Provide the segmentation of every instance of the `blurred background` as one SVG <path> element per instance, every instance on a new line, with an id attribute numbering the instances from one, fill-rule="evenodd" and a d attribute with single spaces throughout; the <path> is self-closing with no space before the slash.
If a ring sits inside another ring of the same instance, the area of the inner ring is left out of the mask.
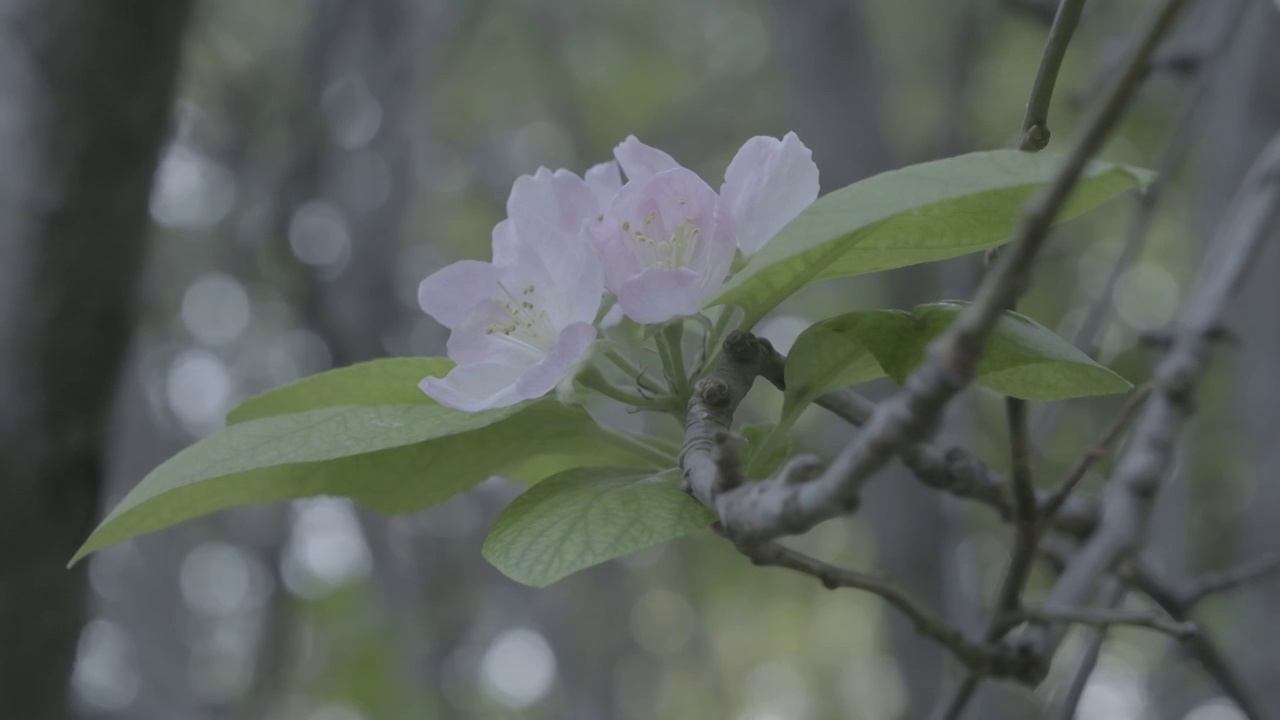
<path id="1" fill-rule="evenodd" d="M 878 599 L 750 564 L 710 533 L 594 568 L 540 591 L 521 587 L 488 566 L 478 554 L 490 521 L 520 489 L 500 478 L 425 513 L 386 519 L 334 498 L 226 512 L 113 547 L 68 573 L 63 565 L 98 518 L 156 464 L 222 425 L 224 413 L 242 398 L 315 372 L 382 355 L 442 355 L 446 332 L 416 308 L 416 284 L 436 268 L 461 258 L 484 258 L 513 179 L 542 165 L 584 171 L 630 133 L 666 150 L 718 187 L 726 163 L 749 136 L 794 131 L 813 149 L 825 192 L 902 164 L 1014 144 L 1055 2 L 1043 0 L 520 0 L 123 0 L 117 3 L 0 0 L 0 598 L 0 715 L 14 718 L 356 720 L 451 718 L 827 720 L 921 718 L 960 672 L 937 646 L 920 638 Z M 1104 155 L 1167 172 L 1154 203 L 1127 197 L 1058 231 L 1021 308 L 1135 382 L 1145 378 L 1154 354 L 1139 338 L 1171 320 L 1204 244 L 1245 168 L 1280 121 L 1280 10 L 1268 0 L 1201 0 L 1157 55 L 1148 84 Z M 1280 546 L 1280 319 L 1280 254 L 1270 252 L 1232 318 L 1242 343 L 1222 353 L 1161 502 L 1146 559 L 1176 580 L 1228 566 Z M 886 572 L 954 623 L 978 633 L 1005 566 L 1012 535 L 990 512 L 938 495 L 891 467 L 855 517 L 826 523 L 799 544 L 834 562 Z M 1114 631 L 1080 706 L 1079 718 L 1225 720 L 1242 717 L 1175 645 L 1150 632 Z M 807 322 L 851 310 L 968 297 L 982 269 L 973 257 L 823 285 L 793 300 L 762 331 L 785 349 Z M 1280 582 L 1268 581 L 1206 603 L 1201 616 L 1267 708 L 1280 708 Z M 1050 118 L 1058 153 L 1118 59 L 1142 1 L 1090 3 L 1066 60 Z M 1104 398 L 1036 408 L 1037 478 L 1055 483 L 1122 403 Z M 968 716 L 991 719 L 1044 717 L 1066 689 L 1084 644 L 1074 634 L 1037 692 L 988 683 Z M 970 446 L 997 469 L 1008 467 L 1001 400 L 978 390 L 956 404 L 940 440 Z M 828 454 L 849 436 L 848 428 L 815 411 L 797 427 L 800 446 Z M 739 420 L 765 422 L 779 405 L 778 395 L 758 387 Z M 1047 571 L 1032 582 L 1032 601 L 1052 580 Z M 1096 490 L 1109 465 L 1085 482 Z"/>

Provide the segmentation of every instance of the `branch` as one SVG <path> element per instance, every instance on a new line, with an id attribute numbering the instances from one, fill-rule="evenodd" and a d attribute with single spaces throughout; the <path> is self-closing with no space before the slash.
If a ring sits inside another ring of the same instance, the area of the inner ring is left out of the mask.
<path id="1" fill-rule="evenodd" d="M 1058 720 L 1076 720 L 1077 710 L 1085 689 L 1101 655 L 1101 651 L 1107 636 L 1106 628 L 1096 628 L 1091 630 L 1079 665 L 1066 694 L 1059 708 Z M 1121 604 L 1127 591 L 1124 583 L 1117 580 L 1104 593 L 1106 607 L 1113 608 Z"/>
<path id="2" fill-rule="evenodd" d="M 930 345 L 926 361 L 908 379 L 905 387 L 878 407 L 861 432 L 818 477 L 803 483 L 782 474 L 717 496 L 715 508 L 728 534 L 738 542 L 759 543 L 787 534 L 803 533 L 822 521 L 858 508 L 862 486 L 903 444 L 923 440 L 932 429 L 941 410 L 973 377 L 977 361 L 1002 311 L 1020 294 L 1050 227 L 1086 165 L 1110 133 L 1138 87 L 1142 65 L 1187 0 L 1167 0 L 1141 31 L 1142 38 L 1119 80 L 1085 123 L 1084 130 L 1047 186 L 1026 205 L 1007 252 L 1002 252 L 971 303 L 943 335 Z"/>
<path id="3" fill-rule="evenodd" d="M 1205 372 L 1214 338 L 1220 335 L 1220 317 L 1227 302 L 1237 289 L 1280 205 L 1280 134 L 1262 152 L 1225 216 L 1184 309 L 1167 354 L 1155 371 L 1152 396 L 1139 418 L 1128 449 L 1121 458 L 1109 484 L 1109 492 L 1098 529 L 1068 563 L 1045 603 L 1052 607 L 1080 606 L 1089 600 L 1101 578 L 1135 553 L 1142 543 L 1162 477 L 1170 465 L 1180 430 L 1192 413 L 1195 386 Z M 1034 625 L 1016 639 L 1033 654 L 1046 659 L 1054 654 L 1065 631 L 1060 623 Z"/>
<path id="4" fill-rule="evenodd" d="M 1057 8 L 1027 106 L 1019 142 L 1019 150 L 1038 151 L 1047 146 L 1051 135 L 1047 122 L 1047 117 L 1059 70 L 1072 36 L 1077 26 L 1086 0 L 1062 0 Z"/>
<path id="5" fill-rule="evenodd" d="M 1232 10 L 1234 14 L 1196 69 L 1197 77 L 1193 88 L 1183 101 L 1155 168 L 1156 176 L 1146 192 L 1139 196 L 1136 208 L 1130 218 L 1121 252 L 1103 286 L 1103 291 L 1092 305 L 1073 342 L 1087 354 L 1093 356 L 1097 350 L 1105 316 L 1113 306 L 1112 300 L 1120 278 L 1135 262 L 1148 235 L 1154 212 L 1171 178 L 1175 176 L 1189 155 L 1204 111 L 1210 105 L 1205 101 L 1218 86 L 1214 83 L 1212 67 L 1225 52 L 1241 23 L 1243 12 L 1249 4 L 1248 0 L 1237 0 Z"/>
<path id="6" fill-rule="evenodd" d="M 767 341 L 736 331 L 725 339 L 721 361 L 710 375 L 696 384 L 686 415 L 685 443 L 679 460 L 685 476 L 685 489 L 714 511 L 719 497 L 745 483 L 741 453 L 741 438 L 730 431 L 734 412 L 758 375 L 781 382 L 782 372 L 781 358 Z M 1026 669 L 1033 666 L 1004 647 L 973 642 L 938 618 L 896 586 L 882 578 L 840 568 L 772 542 L 745 543 L 724 532 L 723 523 L 716 524 L 717 530 L 734 542 L 738 549 L 757 565 L 787 568 L 816 578 L 828 588 L 848 587 L 865 590 L 880 596 L 907 616 L 921 634 L 937 640 L 973 671 L 1003 677 L 1026 677 Z M 781 472 L 802 482 L 816 474 L 819 467 L 816 459 L 801 455 L 790 459 Z"/>
<path id="7" fill-rule="evenodd" d="M 1244 562 L 1226 571 L 1202 576 L 1183 592 L 1182 603 L 1190 608 L 1212 594 L 1235 588 L 1239 586 L 1274 574 L 1280 571 L 1280 555 L 1272 554 Z"/>
<path id="8" fill-rule="evenodd" d="M 1179 640 L 1186 640 L 1198 633 L 1195 623 L 1172 620 L 1149 613 L 1092 607 L 1066 608 L 1039 607 L 1018 611 L 1007 617 L 1005 621 L 1010 623 L 1031 622 L 1050 622 L 1086 625 L 1097 628 L 1108 629 L 1113 626 L 1122 625 L 1147 628 L 1167 634 Z"/>
<path id="9" fill-rule="evenodd" d="M 905 615 L 920 635 L 933 639 L 948 649 L 971 671 L 1000 676 L 1017 676 L 1025 663 L 1015 656 L 1005 653 L 1000 646 L 974 642 L 923 607 L 900 588 L 885 578 L 837 567 L 785 547 L 775 542 L 739 548 L 757 565 L 787 568 L 817 578 L 827 589 L 852 588 L 867 591 L 882 598 Z"/>
<path id="10" fill-rule="evenodd" d="M 904 465 L 924 484 L 962 499 L 976 501 L 994 510 L 1003 520 L 1012 521 L 1015 511 L 1012 485 L 963 448 L 955 447 L 945 450 L 926 441 L 903 444 L 896 449 Z M 1093 531 L 1100 511 L 1097 498 L 1072 495 L 1053 516 L 1051 524 L 1055 529 L 1077 537 L 1085 537 Z M 856 427 L 863 426 L 875 410 L 875 403 L 848 387 L 820 395 L 814 402 Z M 1047 493 L 1040 493 L 1037 498 L 1040 505 L 1044 505 L 1051 499 Z M 1050 519 L 1042 512 L 1042 523 L 1050 523 Z M 782 390 L 781 379 L 774 383 Z"/>
<path id="11" fill-rule="evenodd" d="M 1207 634 L 1202 633 L 1195 636 L 1185 643 L 1185 648 L 1200 664 L 1226 694 L 1231 697 L 1249 720 L 1262 720 L 1268 716 L 1227 660 L 1227 656 Z M 1132 573 L 1135 586 L 1147 595 L 1175 620 L 1189 620 L 1193 609 L 1183 603 L 1181 594 L 1171 588 L 1140 562 L 1134 564 Z"/>
<path id="12" fill-rule="evenodd" d="M 1130 395 L 1120 413 L 1104 431 L 1093 447 L 1084 454 L 1073 469 L 1043 505 L 1042 514 L 1043 522 L 1051 522 L 1076 487 L 1089 471 L 1106 453 L 1130 425 L 1151 393 L 1151 384 L 1145 384 Z"/>
<path id="13" fill-rule="evenodd" d="M 1006 399 L 1007 422 L 1009 429 L 1011 453 L 1011 463 L 1015 509 L 1014 519 L 1016 532 L 1014 546 L 1009 565 L 997 601 L 997 614 L 1013 611 L 1019 607 L 1021 595 L 1032 569 L 1040 536 L 1040 525 L 1038 517 L 1038 505 L 1030 465 L 1031 444 L 1028 425 L 1026 401 L 1010 397 Z M 989 641 L 997 638 L 994 625 L 988 636 Z"/>

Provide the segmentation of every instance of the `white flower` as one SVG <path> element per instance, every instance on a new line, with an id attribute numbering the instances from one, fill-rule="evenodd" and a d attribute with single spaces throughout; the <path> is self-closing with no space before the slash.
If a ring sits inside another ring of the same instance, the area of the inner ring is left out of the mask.
<path id="1" fill-rule="evenodd" d="M 755 252 L 818 196 L 818 172 L 809 151 L 792 132 L 781 140 L 758 136 L 745 143 L 730 164 L 720 194 L 665 153 L 630 137 L 615 149 L 615 156 L 628 181 L 614 196 L 602 222 L 592 226 L 607 287 L 616 294 L 621 311 L 639 323 L 658 323 L 699 312 L 704 301 L 725 282 L 737 246 L 745 253 Z"/>
<path id="2" fill-rule="evenodd" d="M 425 378 L 420 385 L 425 393 L 442 404 L 469 412 L 500 407 L 546 395 L 579 366 L 598 333 L 593 324 L 604 294 L 599 261 L 586 233 L 586 226 L 600 222 L 603 204 L 611 200 L 621 183 L 616 163 L 608 163 L 591 168 L 585 180 L 567 171 L 539 170 L 535 175 L 518 178 L 507 203 L 509 216 L 493 232 L 493 262 L 461 261 L 444 268 L 424 280 L 419 287 L 419 305 L 451 332 L 446 352 L 458 365 L 444 378 Z"/>

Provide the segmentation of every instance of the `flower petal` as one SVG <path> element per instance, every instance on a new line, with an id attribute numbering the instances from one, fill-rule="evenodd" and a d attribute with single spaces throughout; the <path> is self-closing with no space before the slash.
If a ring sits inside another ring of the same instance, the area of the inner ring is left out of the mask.
<path id="1" fill-rule="evenodd" d="M 431 377 L 423 379 L 419 386 L 425 394 L 443 405 L 464 411 L 471 412 L 507 406 L 517 403 L 522 399 L 515 391 L 515 383 L 526 368 L 496 363 L 474 363 L 455 367 L 443 378 Z"/>
<path id="2" fill-rule="evenodd" d="M 621 229 L 621 221 L 607 216 L 593 231 L 597 253 L 603 270 L 605 286 L 616 293 L 627 279 L 642 271 L 643 267 L 633 246 L 633 239 Z"/>
<path id="3" fill-rule="evenodd" d="M 448 357 L 461 364 L 492 362 L 516 366 L 528 366 L 540 361 L 553 340 L 548 336 L 544 343 L 533 342 L 525 333 L 496 331 L 512 323 L 512 317 L 504 308 L 504 303 L 497 299 L 489 299 L 477 306 L 451 333 L 446 344 Z"/>
<path id="4" fill-rule="evenodd" d="M 701 272 L 705 267 L 706 252 L 702 245 L 713 241 L 717 201 L 716 192 L 693 172 L 685 168 L 677 168 L 656 174 L 642 184 L 629 183 L 616 196 L 609 215 L 621 224 L 620 241 L 636 256 L 641 267 L 652 267 L 676 258 L 676 266 L 687 266 Z M 671 253 L 659 248 L 659 244 L 670 242 L 682 224 L 687 232 L 696 227 L 696 234 L 684 235 L 682 240 L 687 246 L 684 252 Z"/>
<path id="5" fill-rule="evenodd" d="M 493 264 L 479 261 L 460 261 L 438 270 L 420 283 L 418 293 L 418 300 L 422 310 L 437 320 L 442 325 L 453 330 L 481 303 L 498 292 L 498 273 Z"/>
<path id="6" fill-rule="evenodd" d="M 564 328 L 546 356 L 542 361 L 527 370 L 515 383 L 515 394 L 522 399 L 532 399 L 540 397 L 551 391 L 570 373 L 574 371 L 585 356 L 588 349 L 597 336 L 597 329 L 589 322 L 571 324 Z"/>
<path id="7" fill-rule="evenodd" d="M 568 170 L 551 171 L 541 167 L 533 176 L 525 175 L 516 179 L 507 203 L 507 211 L 517 242 L 532 244 L 548 264 L 582 250 L 581 230 L 586 222 L 596 220 L 600 213 L 598 199 L 582 179 Z"/>
<path id="8" fill-rule="evenodd" d="M 719 203 L 715 210 L 714 228 L 711 237 L 697 248 L 700 256 L 690 263 L 692 267 L 698 268 L 702 278 L 703 298 L 708 297 L 724 283 L 730 271 L 737 249 L 735 242 L 737 236 L 735 220 Z"/>
<path id="9" fill-rule="evenodd" d="M 669 269 L 649 268 L 624 282 L 618 293 L 618 302 L 624 313 L 634 321 L 644 324 L 660 323 L 676 317 L 696 314 L 700 310 L 704 292 L 701 274 L 685 268 Z"/>
<path id="10" fill-rule="evenodd" d="M 619 166 L 616 161 L 610 161 L 593 166 L 585 173 L 584 178 L 586 184 L 596 197 L 600 211 L 606 210 L 610 202 L 622 186 L 622 181 Z"/>
<path id="11" fill-rule="evenodd" d="M 726 179 L 720 191 L 721 199 L 735 220 L 738 233 L 738 245 L 746 254 L 754 253 L 770 240 L 776 233 L 816 199 L 819 191 L 818 170 L 809 150 L 792 131 L 781 140 L 762 136 L 752 138 L 743 145 L 726 170 Z"/>
<path id="12" fill-rule="evenodd" d="M 494 265 L 510 265 L 518 260 L 517 240 L 514 227 L 510 219 L 504 219 L 495 226 L 492 232 L 492 260 Z"/>
<path id="13" fill-rule="evenodd" d="M 633 135 L 628 137 L 614 149 L 614 155 L 622 170 L 626 175 L 629 182 L 644 182 L 657 173 L 681 167 L 670 155 L 656 148 L 646 145 Z"/>
<path id="14" fill-rule="evenodd" d="M 605 290 L 602 263 L 587 228 L 582 230 L 584 249 L 571 262 L 567 262 L 560 270 L 565 271 L 560 281 L 563 285 L 563 289 L 570 297 L 570 303 L 566 317 L 566 321 L 591 323 L 597 315 L 604 298 Z M 556 277 L 554 269 L 551 274 Z"/>

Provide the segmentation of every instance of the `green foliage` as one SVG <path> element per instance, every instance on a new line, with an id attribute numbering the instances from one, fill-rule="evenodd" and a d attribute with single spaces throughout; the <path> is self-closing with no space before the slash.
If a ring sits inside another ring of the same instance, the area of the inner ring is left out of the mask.
<path id="1" fill-rule="evenodd" d="M 263 393 L 245 401 L 228 413 L 227 424 L 234 424 L 260 418 L 334 406 L 437 405 L 418 388 L 419 381 L 427 377 L 444 377 L 455 365 L 451 359 L 439 357 L 406 357 L 378 359 L 320 373 Z"/>
<path id="2" fill-rule="evenodd" d="M 777 305 L 807 285 L 825 279 L 862 274 L 958 256 L 998 245 L 1010 237 L 1024 203 L 1054 174 L 1062 159 L 1051 154 L 998 150 L 963 155 L 886 172 L 824 196 L 802 212 L 748 262 L 706 305 L 737 304 L 746 310 L 746 329 L 752 326 Z M 1149 171 L 1097 161 L 1090 163 L 1056 221 L 1070 219 L 1130 189 L 1147 185 L 1154 176 Z"/>
<path id="3" fill-rule="evenodd" d="M 85 542 L 72 561 L 127 538 L 230 507 L 324 495 L 345 496 L 383 513 L 411 512 L 443 501 L 491 476 L 506 473 L 530 483 L 566 468 L 592 463 L 656 464 L 653 453 L 639 453 L 625 435 L 600 427 L 584 410 L 547 399 L 479 413 L 460 412 L 417 397 L 416 380 L 404 392 L 405 404 L 323 406 L 269 417 L 270 412 L 317 406 L 325 399 L 351 402 L 359 391 L 352 378 L 368 379 L 378 388 L 377 372 L 384 366 L 393 374 L 405 371 L 402 361 L 379 361 L 325 373 L 250 401 L 233 413 L 238 418 L 257 417 L 231 426 L 192 445 L 152 471 L 120 503 Z M 375 389 L 372 396 L 385 401 L 395 394 Z M 435 362 L 435 372 L 447 371 L 446 364 Z"/>
<path id="4" fill-rule="evenodd" d="M 816 324 L 800 334 L 789 354 L 785 370 L 786 390 L 783 414 L 784 424 L 789 424 L 817 395 L 845 386 L 887 375 L 901 383 L 924 358 L 927 344 L 944 332 L 967 303 L 945 302 L 918 306 L 911 311 L 885 310 L 848 313 Z M 1061 337 L 1021 314 L 1008 312 L 1000 319 L 977 369 L 977 383 L 1000 393 L 1030 400 L 1054 400 L 1127 391 L 1131 385 L 1119 375 L 1098 364 Z"/>
<path id="5" fill-rule="evenodd" d="M 681 473 L 677 468 L 657 473 L 646 469 L 618 467 L 588 467 L 565 471 L 536 485 L 509 505 L 496 521 L 482 549 L 484 557 L 507 576 L 527 585 L 543 587 L 579 570 L 686 535 L 709 525 L 715 516 L 679 488 Z"/>
<path id="6" fill-rule="evenodd" d="M 423 377 L 446 375 L 454 364 L 446 358 L 395 358 L 364 363 L 316 375 L 244 402 L 228 415 L 229 427 L 187 448 L 145 477 L 90 536 L 73 560 L 118 541 L 229 507 L 323 495 L 345 496 L 383 513 L 408 512 L 439 503 L 498 473 L 535 486 L 502 515 L 485 545 L 485 557 L 519 581 L 542 586 L 584 567 L 670 539 L 710 523 L 712 515 L 678 489 L 677 448 L 645 436 L 600 427 L 585 411 L 550 398 L 473 414 L 438 405 L 416 387 Z M 737 273 L 711 303 L 731 311 L 702 330 L 716 343 L 742 306 L 748 327 L 792 293 L 816 281 L 951 257 L 1000 244 L 1010 235 L 1022 205 L 1055 170 L 1058 159 L 1008 150 L 967 155 L 886 173 L 828 195 L 803 212 Z M 811 400 L 827 390 L 887 375 L 901 381 L 923 359 L 926 345 L 952 322 L 962 305 L 944 302 L 912 310 L 851 313 L 813 325 L 798 338 L 786 367 L 787 391 L 779 424 L 745 428 L 748 475 L 761 478 L 775 471 L 791 452 L 786 431 Z M 1001 321 L 978 370 L 978 383 L 1011 396 L 1045 400 L 1124 391 L 1129 384 L 1030 319 L 1011 313 Z M 1058 220 L 1072 217 L 1150 179 L 1148 172 L 1097 161 L 1091 164 Z M 611 347 L 624 356 L 644 356 L 656 342 L 670 375 L 685 378 L 684 321 L 661 332 L 624 323 L 610 332 Z"/>

